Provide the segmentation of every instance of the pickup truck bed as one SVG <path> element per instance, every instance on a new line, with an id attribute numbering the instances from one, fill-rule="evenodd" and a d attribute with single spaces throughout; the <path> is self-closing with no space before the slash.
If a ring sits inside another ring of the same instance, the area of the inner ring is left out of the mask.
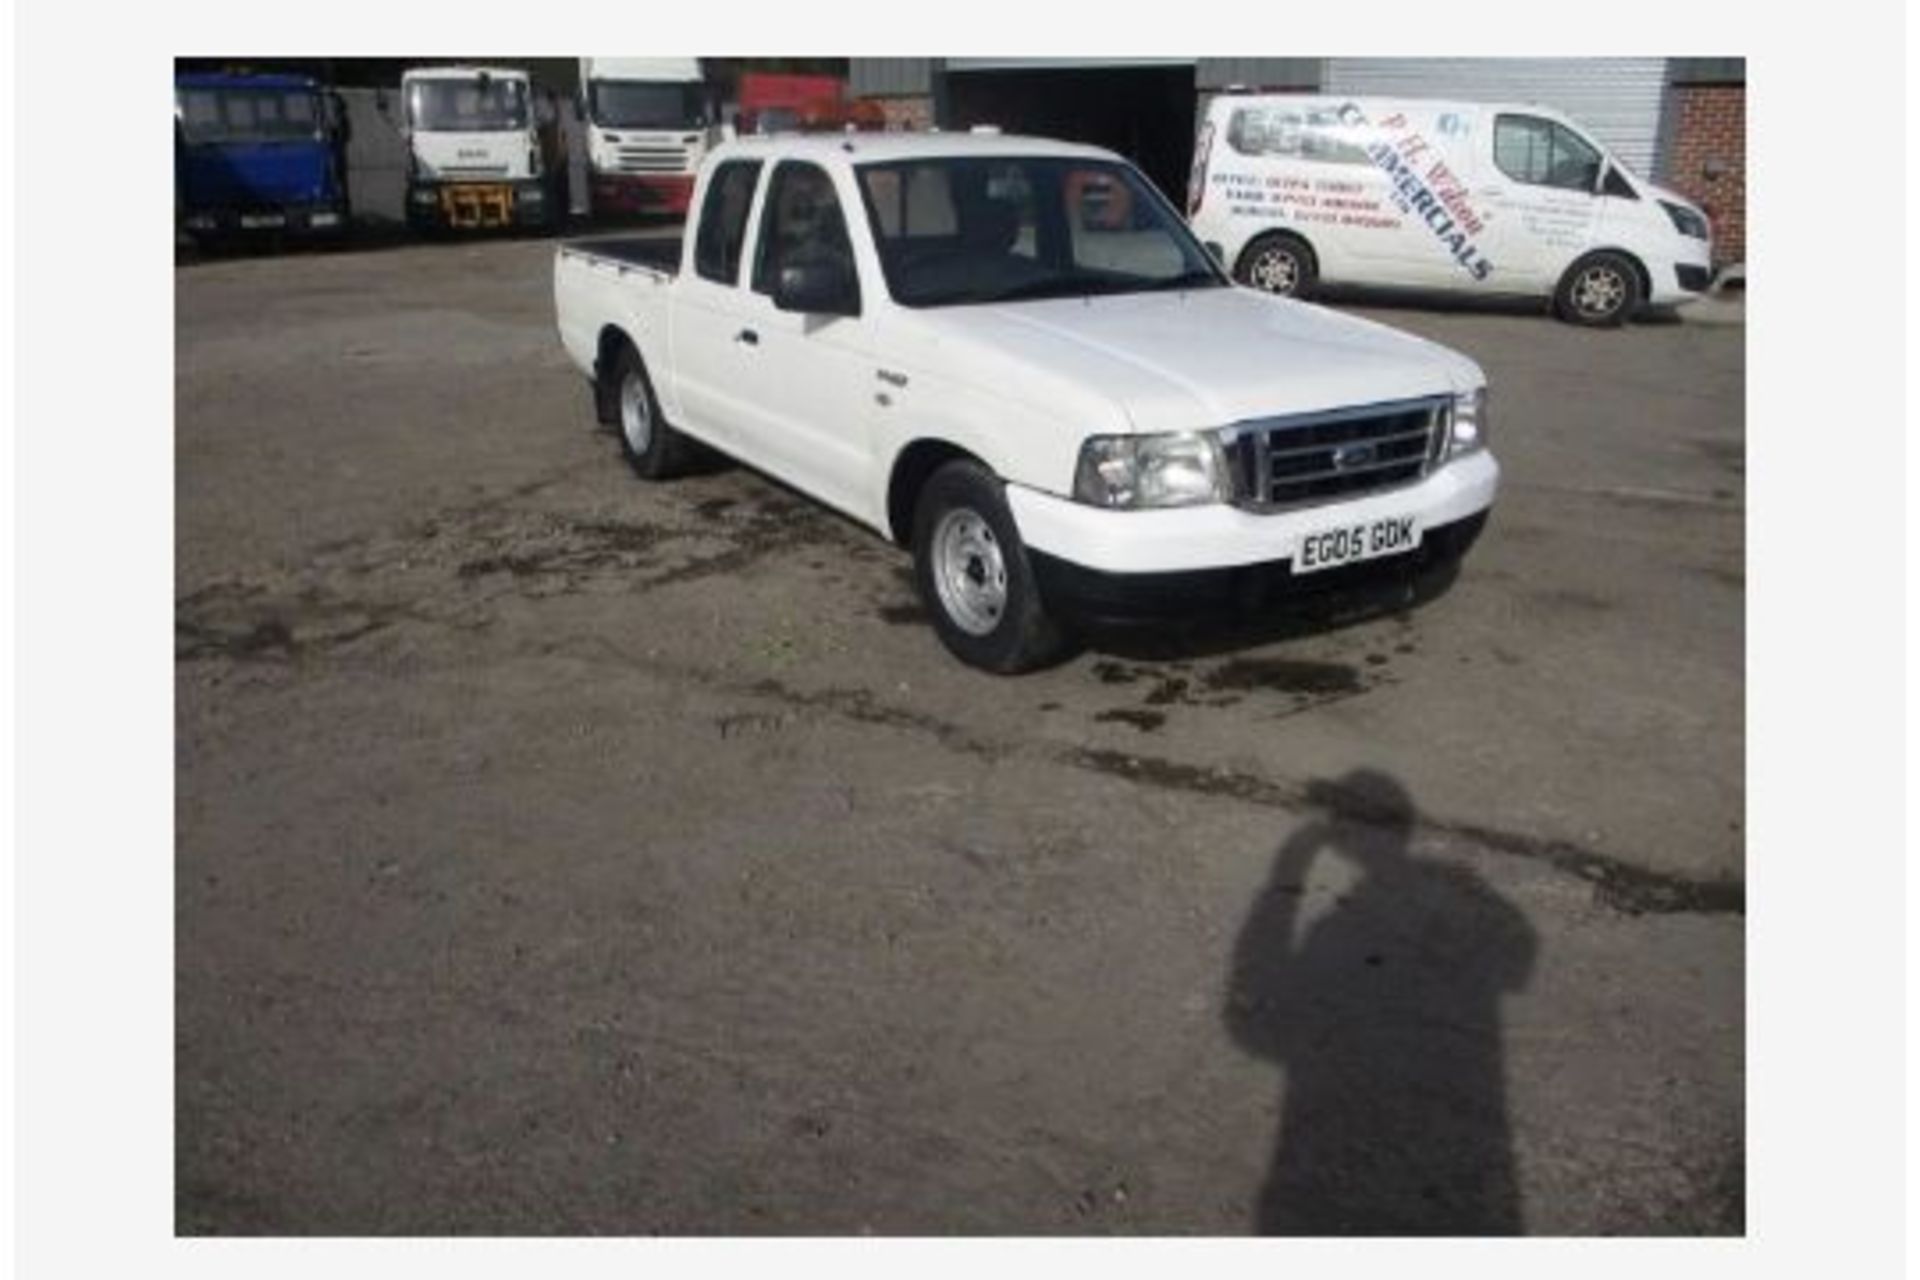
<path id="1" fill-rule="evenodd" d="M 676 275 L 681 259 L 683 241 L 681 237 L 659 237 L 625 236 L 572 241 L 563 246 L 564 251 L 575 252 L 659 271 L 669 276 Z"/>

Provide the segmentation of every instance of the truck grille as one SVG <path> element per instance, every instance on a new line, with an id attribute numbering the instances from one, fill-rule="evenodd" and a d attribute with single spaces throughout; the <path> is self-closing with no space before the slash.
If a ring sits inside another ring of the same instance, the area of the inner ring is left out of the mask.
<path id="1" fill-rule="evenodd" d="M 1450 398 L 1435 397 L 1239 423 L 1228 447 L 1238 505 L 1254 510 L 1271 511 L 1349 497 L 1409 483 L 1426 475 L 1444 447 L 1451 410 Z"/>
<path id="2" fill-rule="evenodd" d="M 679 174 L 687 171 L 687 150 L 681 146 L 643 146 L 628 145 L 618 147 L 615 153 L 618 170 L 629 173 L 664 173 Z"/>
<path id="3" fill-rule="evenodd" d="M 451 180 L 498 178 L 504 177 L 508 171 L 505 163 L 493 165 L 443 165 L 437 170 L 440 177 Z"/>

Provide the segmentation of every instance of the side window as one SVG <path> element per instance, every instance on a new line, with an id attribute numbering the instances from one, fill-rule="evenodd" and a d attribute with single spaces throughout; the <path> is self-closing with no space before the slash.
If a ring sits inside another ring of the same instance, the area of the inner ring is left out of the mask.
<path id="1" fill-rule="evenodd" d="M 1517 182 L 1593 193 L 1598 183 L 1602 161 L 1600 153 L 1572 130 L 1550 121 L 1530 116 L 1502 115 L 1495 120 L 1494 159 L 1497 169 Z"/>
<path id="2" fill-rule="evenodd" d="M 702 205 L 695 249 L 696 271 L 702 278 L 726 285 L 737 285 L 748 216 L 761 166 L 760 161 L 732 161 L 721 166 L 710 183 Z"/>
<path id="3" fill-rule="evenodd" d="M 1640 197 L 1631 183 L 1617 166 L 1609 165 L 1603 187 L 1603 194 L 1619 198 L 1636 200 Z"/>
<path id="4" fill-rule="evenodd" d="M 1497 168 L 1511 180 L 1536 185 L 1544 184 L 1551 161 L 1551 135 L 1546 121 L 1530 117 L 1502 115 L 1496 119 L 1494 139 L 1494 161 Z"/>
<path id="5" fill-rule="evenodd" d="M 830 177 L 816 165 L 788 160 L 775 168 L 762 217 L 752 282 L 753 291 L 770 295 L 781 271 L 786 267 L 822 263 L 843 264 L 851 275 L 853 266 L 852 251 L 845 220 Z"/>
<path id="6" fill-rule="evenodd" d="M 1548 179 L 1548 185 L 1592 193 L 1598 185 L 1602 160 L 1599 151 L 1574 132 L 1560 125 L 1553 125 L 1552 130 L 1552 159 Z"/>

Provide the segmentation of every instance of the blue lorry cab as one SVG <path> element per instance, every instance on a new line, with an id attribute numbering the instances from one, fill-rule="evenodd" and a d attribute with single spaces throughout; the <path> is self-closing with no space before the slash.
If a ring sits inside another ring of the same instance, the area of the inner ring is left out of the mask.
<path id="1" fill-rule="evenodd" d="M 176 76 L 176 204 L 182 228 L 200 240 L 241 233 L 338 234 L 346 229 L 350 212 L 346 183 L 344 115 L 336 108 L 337 98 L 309 77 L 283 74 L 194 73 Z"/>

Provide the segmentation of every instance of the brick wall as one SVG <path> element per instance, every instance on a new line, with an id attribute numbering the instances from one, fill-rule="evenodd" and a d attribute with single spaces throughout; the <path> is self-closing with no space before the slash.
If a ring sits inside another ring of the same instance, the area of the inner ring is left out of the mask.
<path id="1" fill-rule="evenodd" d="M 928 96 L 875 97 L 884 113 L 887 131 L 924 131 L 930 129 L 933 123 L 932 99 Z"/>
<path id="2" fill-rule="evenodd" d="M 1712 220 L 1716 266 L 1745 262 L 1745 134 L 1743 85 L 1679 85 L 1673 89 L 1678 117 L 1667 168 L 1669 185 L 1700 204 Z"/>

